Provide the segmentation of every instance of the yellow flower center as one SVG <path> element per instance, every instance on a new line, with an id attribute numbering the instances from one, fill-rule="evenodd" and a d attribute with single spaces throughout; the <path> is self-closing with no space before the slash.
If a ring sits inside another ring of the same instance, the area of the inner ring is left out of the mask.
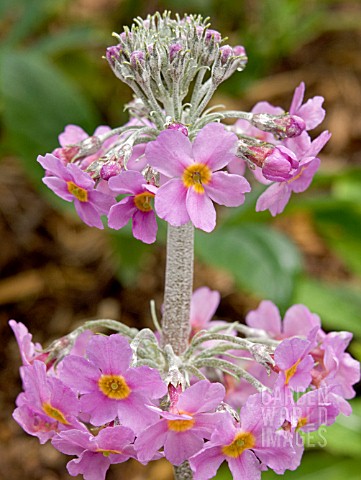
<path id="1" fill-rule="evenodd" d="M 198 193 L 203 193 L 204 189 L 203 185 L 207 184 L 210 182 L 212 175 L 211 171 L 207 165 L 200 163 L 196 163 L 189 166 L 184 170 L 182 178 L 184 185 L 188 188 L 192 187 Z"/>
<path id="2" fill-rule="evenodd" d="M 44 402 L 42 406 L 43 411 L 50 417 L 61 423 L 65 425 L 69 425 L 69 423 L 65 418 L 65 417 L 62 412 L 58 409 L 52 406 L 50 403 Z"/>
<path id="3" fill-rule="evenodd" d="M 285 385 L 288 385 L 290 380 L 295 374 L 296 373 L 298 364 L 300 363 L 301 359 L 299 359 L 293 366 L 286 370 L 285 371 Z"/>
<path id="4" fill-rule="evenodd" d="M 96 451 L 103 454 L 103 456 L 107 457 L 111 454 L 119 454 L 123 453 L 121 451 L 113 450 L 109 450 L 97 449 Z"/>
<path id="5" fill-rule="evenodd" d="M 191 418 L 193 419 L 184 420 L 178 419 L 180 420 L 169 420 L 167 421 L 168 425 L 168 429 L 174 431 L 179 432 L 183 432 L 189 430 L 193 427 L 195 423 L 195 419 Z M 181 412 L 179 413 L 184 413 L 188 415 L 191 415 L 186 412 Z"/>
<path id="6" fill-rule="evenodd" d="M 101 392 L 109 398 L 119 400 L 125 399 L 130 395 L 131 391 L 130 387 L 127 384 L 125 380 L 122 376 L 116 375 L 102 375 L 98 381 L 98 385 Z"/>
<path id="7" fill-rule="evenodd" d="M 303 417 L 299 418 L 296 429 L 299 429 L 305 426 L 308 422 L 308 418 L 306 417 Z"/>
<path id="8" fill-rule="evenodd" d="M 232 443 L 222 448 L 222 453 L 228 457 L 237 458 L 242 454 L 244 450 L 253 448 L 255 445 L 255 438 L 252 433 L 247 432 L 237 433 Z"/>
<path id="9" fill-rule="evenodd" d="M 81 202 L 87 202 L 88 200 L 88 191 L 80 187 L 73 182 L 68 180 L 67 185 L 68 191 Z"/>
<path id="10" fill-rule="evenodd" d="M 153 209 L 150 202 L 151 200 L 154 196 L 155 195 L 149 192 L 143 192 L 143 193 L 135 195 L 134 200 L 135 206 L 140 210 L 144 212 L 147 212 Z"/>

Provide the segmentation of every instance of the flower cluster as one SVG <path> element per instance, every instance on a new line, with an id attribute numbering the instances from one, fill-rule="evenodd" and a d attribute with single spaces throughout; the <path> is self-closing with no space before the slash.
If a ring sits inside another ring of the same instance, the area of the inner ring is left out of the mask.
<path id="1" fill-rule="evenodd" d="M 26 432 L 39 438 L 41 444 L 49 440 L 57 450 L 76 457 L 67 464 L 70 475 L 82 474 L 86 480 L 104 479 L 109 466 L 133 458 L 144 464 L 164 456 L 176 467 L 189 460 L 195 480 L 207 480 L 213 477 L 223 461 L 227 461 L 234 479 L 260 479 L 261 471 L 270 468 L 280 474 L 299 465 L 303 451 L 303 441 L 300 432 L 309 432 L 333 423 L 339 412 L 348 415 L 352 412 L 347 400 L 354 396 L 353 384 L 360 379 L 359 365 L 345 350 L 351 338 L 348 332 L 325 333 L 321 328 L 319 317 L 302 305 L 295 305 L 288 310 L 282 323 L 277 307 L 269 301 L 262 302 L 258 309 L 247 314 L 246 326 L 211 320 L 220 300 L 219 294 L 204 287 L 194 292 L 192 299 L 190 345 L 181 357 L 175 357 L 168 346 L 162 348 L 154 334 L 134 331 L 114 322 L 110 327 L 123 332 L 106 336 L 93 334 L 90 330 L 80 328 L 45 351 L 32 338 L 25 326 L 14 321 L 9 322 L 16 336 L 23 361 L 21 372 L 24 390 L 18 397 L 14 417 Z M 178 371 L 177 382 L 169 372 L 173 367 Z"/>
<path id="2" fill-rule="evenodd" d="M 107 49 L 106 57 L 114 73 L 134 90 L 135 98 L 127 107 L 130 114 L 129 122 L 115 129 L 105 126 L 98 127 L 90 137 L 79 127 L 70 124 L 59 137 L 60 148 L 37 159 L 47 172 L 43 182 L 65 201 L 73 201 L 80 218 L 89 226 L 103 228 L 101 217 L 107 216 L 109 228 L 120 229 L 132 220 L 134 237 L 146 243 L 152 243 L 156 240 L 157 228 L 156 216 L 177 227 L 190 222 L 197 228 L 210 233 L 216 226 L 216 211 L 213 203 L 230 207 L 241 206 L 252 187 L 243 175 L 246 165 L 250 166 L 256 180 L 264 184 L 274 183 L 258 198 L 257 211 L 269 209 L 272 215 L 282 212 L 292 193 L 305 191 L 320 163 L 317 155 L 331 135 L 325 131 L 312 141 L 307 131 L 322 123 L 325 112 L 322 107 L 323 97 L 314 97 L 303 104 L 304 84 L 296 88 L 289 112 L 264 102 L 258 103 L 251 112 L 233 111 L 215 111 L 217 107 L 206 110 L 207 105 L 219 84 L 235 72 L 243 69 L 247 58 L 243 47 L 224 45 L 220 32 L 210 29 L 199 15 L 173 19 L 168 12 L 162 15 L 156 14 L 145 19 L 137 19 L 132 27 L 117 35 L 119 43 Z M 228 118 L 239 119 L 231 126 L 224 126 L 221 121 Z M 192 92 L 190 102 L 184 103 L 186 96 Z"/>

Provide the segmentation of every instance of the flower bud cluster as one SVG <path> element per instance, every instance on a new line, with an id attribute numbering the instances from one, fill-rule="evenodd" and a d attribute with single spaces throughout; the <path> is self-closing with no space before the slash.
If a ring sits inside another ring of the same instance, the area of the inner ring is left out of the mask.
<path id="1" fill-rule="evenodd" d="M 222 461 L 228 462 L 235 478 L 245 474 L 250 478 L 267 466 L 279 474 L 298 468 L 303 452 L 303 442 L 300 432 L 309 432 L 333 423 L 339 413 L 348 415 L 352 412 L 347 400 L 354 396 L 353 384 L 360 379 L 360 366 L 345 350 L 352 336 L 347 332 L 333 332 L 326 334 L 321 328 L 319 317 L 300 304 L 290 307 L 282 323 L 277 307 L 268 301 L 261 302 L 259 308 L 247 314 L 245 326 L 212 319 L 220 299 L 219 293 L 203 287 L 193 293 L 190 320 L 192 327 L 189 348 L 178 358 L 169 344 L 162 348 L 158 338 L 148 329 L 138 331 L 111 320 L 87 322 L 86 326 L 55 342 L 44 352 L 39 344 L 33 344 L 31 335 L 23 324 L 11 321 L 23 361 L 21 369 L 24 391 L 19 395 L 13 416 L 23 429 L 42 443 L 49 441 L 60 452 L 77 457 L 66 465 L 70 474 L 103 480 L 110 465 L 133 458 L 144 464 L 163 457 L 177 467 L 188 459 L 195 479 L 212 479 Z M 96 335 L 85 327 L 95 328 L 101 326 L 116 329 L 119 333 L 108 336 Z M 254 343 L 246 338 L 259 330 L 259 341 Z M 210 382 L 214 368 L 218 372 L 217 381 Z"/>
<path id="2" fill-rule="evenodd" d="M 158 13 L 148 16 L 145 20 L 137 18 L 130 29 L 126 29 L 120 34 L 114 34 L 120 43 L 107 49 L 106 58 L 113 71 L 117 77 L 132 88 L 137 96 L 141 98 L 153 113 L 153 119 L 159 128 L 164 120 L 164 114 L 173 116 L 176 121 L 182 121 L 182 103 L 189 91 L 193 80 L 198 76 L 197 94 L 199 98 L 193 97 L 193 108 L 196 108 L 207 92 L 211 88 L 212 94 L 219 84 L 229 77 L 237 70 L 241 70 L 246 66 L 247 58 L 244 48 L 240 46 L 233 48 L 227 45 L 221 46 L 223 40 L 220 33 L 211 29 L 204 19 L 199 15 L 193 15 L 171 18 L 169 11 L 162 15 Z M 209 82 L 201 84 L 207 70 Z"/>

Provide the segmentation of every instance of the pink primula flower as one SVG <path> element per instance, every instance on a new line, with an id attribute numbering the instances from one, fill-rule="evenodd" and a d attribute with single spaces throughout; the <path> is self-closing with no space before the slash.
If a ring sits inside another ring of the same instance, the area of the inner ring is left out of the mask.
<path id="1" fill-rule="evenodd" d="M 73 476 L 82 475 L 85 480 L 104 480 L 108 469 L 111 464 L 117 464 L 125 462 L 130 458 L 135 458 L 135 453 L 134 448 L 131 444 L 134 440 L 135 436 L 131 429 L 121 426 L 103 428 L 95 437 L 90 432 L 75 430 L 71 430 L 64 432 L 60 432 L 52 441 L 53 446 L 62 453 L 69 455 L 76 455 L 78 458 L 71 460 L 67 465 L 68 473 Z"/>
<path id="2" fill-rule="evenodd" d="M 237 139 L 236 135 L 226 131 L 222 124 L 211 123 L 202 128 L 193 143 L 179 131 L 167 130 L 161 132 L 156 141 L 150 142 L 146 148 L 146 156 L 151 166 L 170 179 L 160 187 L 155 198 L 155 209 L 160 218 L 165 220 L 174 226 L 180 226 L 191 221 L 196 227 L 208 232 L 212 231 L 216 224 L 216 212 L 212 202 L 228 206 L 240 206 L 244 201 L 244 194 L 250 191 L 250 186 L 244 178 L 238 175 L 233 175 L 221 170 L 234 158 L 234 151 Z"/>
<path id="3" fill-rule="evenodd" d="M 310 312 L 306 306 L 300 304 L 294 305 L 287 310 L 282 323 L 278 307 L 270 301 L 266 300 L 261 302 L 257 309 L 249 312 L 246 317 L 246 324 L 251 327 L 263 330 L 271 337 L 278 340 L 295 336 L 302 336 L 307 337 L 309 333 L 313 328 L 322 326 L 319 316 Z"/>
<path id="4" fill-rule="evenodd" d="M 65 167 L 62 162 L 52 154 L 46 154 L 46 157 L 38 156 L 38 161 L 46 171 L 48 175 L 43 178 L 43 182 L 57 195 L 68 202 L 74 202 L 75 209 L 83 222 L 90 226 L 96 227 L 100 229 L 104 229 L 100 216 L 108 214 L 110 208 L 115 202 L 113 197 L 105 193 L 98 191 L 94 188 L 95 183 L 91 176 L 82 170 L 75 164 L 69 164 Z"/>
<path id="5" fill-rule="evenodd" d="M 158 371 L 146 366 L 134 368 L 129 366 L 132 359 L 132 351 L 127 340 L 119 335 L 115 334 L 107 337 L 103 336 L 94 336 L 89 342 L 86 349 L 86 358 L 70 355 L 64 359 L 61 372 L 62 380 L 80 395 L 80 404 L 82 413 L 89 417 L 89 421 L 97 427 L 112 421 L 118 417 L 120 422 L 137 433 L 158 419 L 158 415 L 145 406 L 152 403 L 151 399 L 159 399 L 167 393 L 167 387 L 163 382 Z"/>
<path id="6" fill-rule="evenodd" d="M 297 151 L 293 150 L 298 158 L 300 159 L 298 168 L 291 172 L 291 176 L 288 180 L 274 183 L 265 190 L 257 200 L 256 211 L 263 211 L 268 209 L 273 216 L 282 212 L 287 204 L 293 192 L 298 193 L 303 192 L 308 188 L 312 181 L 314 175 L 318 169 L 321 161 L 316 156 L 327 142 L 331 136 L 326 130 L 310 144 L 308 149 L 304 150 L 304 143 L 309 138 L 307 134 L 305 138 L 297 141 L 298 137 L 294 139 L 287 140 L 287 148 L 292 140 L 295 149 L 298 145 L 302 156 L 298 155 Z"/>
<path id="7" fill-rule="evenodd" d="M 304 391 L 310 384 L 312 379 L 311 375 L 311 371 L 314 365 L 314 361 L 312 357 L 309 353 L 312 347 L 312 342 L 295 337 L 289 339 L 283 340 L 278 346 L 275 351 L 274 356 L 276 367 L 280 372 L 283 383 L 296 391 Z"/>
<path id="8" fill-rule="evenodd" d="M 47 375 L 45 363 L 35 360 L 33 364 L 21 367 L 21 375 L 23 380 L 24 392 L 19 395 L 17 399 L 17 407 L 13 413 L 13 417 L 22 428 L 28 433 L 39 438 L 40 443 L 44 443 L 56 433 L 65 429 L 82 428 L 82 426 L 77 420 L 77 416 L 79 412 L 79 402 L 74 392 L 67 386 L 58 379 Z"/>
<path id="9" fill-rule="evenodd" d="M 248 401 L 241 411 L 241 424 L 236 424 L 230 413 L 224 413 L 223 418 L 217 426 L 209 442 L 205 444 L 203 450 L 189 459 L 194 475 L 194 480 L 208 480 L 214 477 L 219 467 L 223 461 L 227 461 L 234 480 L 261 480 L 261 471 L 269 467 L 279 474 L 283 474 L 286 469 L 296 469 L 300 462 L 301 452 L 297 452 L 293 447 L 286 433 L 281 430 L 276 432 L 277 425 L 265 424 L 263 417 L 263 406 L 261 393 L 249 397 Z"/>
<path id="10" fill-rule="evenodd" d="M 179 465 L 203 448 L 204 439 L 209 439 L 217 424 L 224 416 L 220 413 L 214 412 L 224 398 L 225 388 L 219 383 L 211 383 L 207 380 L 202 380 L 192 385 L 179 395 L 177 401 L 173 402 L 169 411 L 164 411 L 158 408 L 151 408 L 163 417 L 140 433 L 135 443 L 139 460 L 147 462 L 152 458 L 159 448 L 164 447 L 164 456 L 174 465 Z"/>
<path id="11" fill-rule="evenodd" d="M 112 206 L 109 212 L 108 221 L 109 227 L 117 230 L 123 227 L 132 219 L 132 229 L 134 237 L 146 243 L 152 243 L 156 240 L 157 228 L 157 224 L 155 214 L 151 204 L 156 188 L 147 184 L 142 174 L 136 171 L 126 171 L 109 179 L 109 186 L 111 190 L 117 194 L 127 194 L 128 196 Z"/>

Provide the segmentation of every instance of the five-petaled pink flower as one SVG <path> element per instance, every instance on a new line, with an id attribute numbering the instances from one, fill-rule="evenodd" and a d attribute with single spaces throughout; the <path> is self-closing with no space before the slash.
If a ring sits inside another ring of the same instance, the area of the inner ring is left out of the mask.
<path id="1" fill-rule="evenodd" d="M 151 204 L 156 187 L 147 184 L 142 174 L 136 171 L 129 170 L 121 173 L 109 179 L 109 186 L 112 191 L 118 194 L 126 194 L 129 195 L 111 207 L 108 218 L 108 226 L 117 230 L 123 227 L 132 219 L 132 230 L 134 237 L 146 243 L 152 243 L 156 240 L 157 228 L 157 224 L 154 211 Z"/>
<path id="2" fill-rule="evenodd" d="M 73 202 L 76 210 L 79 216 L 88 226 L 93 226 L 102 229 L 104 228 L 100 216 L 108 214 L 110 208 L 115 202 L 113 197 L 105 193 L 98 191 L 94 188 L 95 183 L 89 174 L 83 171 L 76 164 L 69 164 L 65 167 L 61 160 L 51 154 L 46 154 L 45 157 L 38 156 L 38 161 L 46 171 L 47 175 L 43 178 L 43 182 L 57 195 L 68 202 Z"/>
<path id="3" fill-rule="evenodd" d="M 250 191 L 250 184 L 241 176 L 229 174 L 224 171 L 219 171 L 229 163 L 235 156 L 236 135 L 226 131 L 222 124 L 211 123 L 202 128 L 193 143 L 179 131 L 169 130 L 161 132 L 156 141 L 151 142 L 147 145 L 145 154 L 150 164 L 162 174 L 169 178 L 159 189 L 155 198 L 155 209 L 158 216 L 174 226 L 179 226 L 191 221 L 196 227 L 208 232 L 214 229 L 216 222 L 216 212 L 212 201 L 222 205 L 231 206 L 240 206 L 244 201 L 244 194 Z"/>
<path id="4" fill-rule="evenodd" d="M 136 434 L 158 419 L 158 415 L 145 406 L 152 403 L 152 399 L 158 399 L 167 393 L 167 387 L 163 382 L 158 371 L 147 366 L 129 367 L 132 359 L 132 351 L 127 340 L 118 334 L 114 334 L 107 337 L 103 336 L 94 336 L 89 342 L 86 349 L 86 358 L 70 355 L 63 360 L 61 371 L 62 380 L 80 395 L 80 407 L 84 415 L 88 416 L 90 423 L 97 426 L 101 426 L 118 418 L 121 424 L 131 428 Z"/>

